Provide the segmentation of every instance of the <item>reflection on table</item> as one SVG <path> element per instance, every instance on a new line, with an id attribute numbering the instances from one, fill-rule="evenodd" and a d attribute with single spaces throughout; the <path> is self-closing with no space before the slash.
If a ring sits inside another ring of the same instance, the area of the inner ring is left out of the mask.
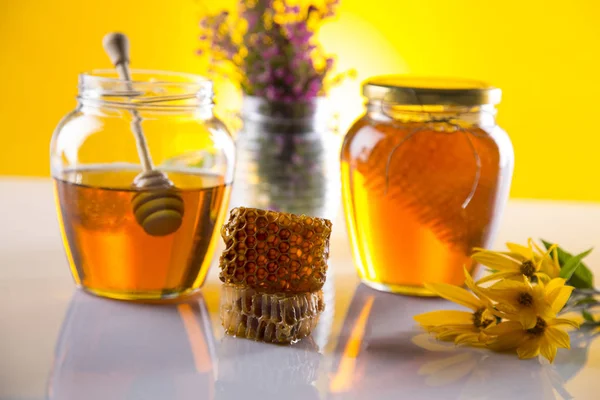
<path id="1" fill-rule="evenodd" d="M 577 377 L 584 365 L 590 366 L 594 359 L 588 354 L 598 332 L 583 330 L 571 333 L 572 350 L 559 352 L 553 365 L 537 360 L 518 360 L 515 354 L 502 354 L 435 341 L 414 325 L 413 316 L 417 313 L 454 306 L 444 300 L 407 297 L 384 293 L 359 285 L 352 296 L 346 316 L 336 328 L 337 336 L 329 337 L 330 319 L 335 311 L 333 301 L 328 304 L 333 312 L 325 317 L 324 331 L 289 346 L 267 344 L 226 336 L 216 340 L 203 298 L 177 305 L 144 305 L 100 299 L 78 291 L 73 296 L 56 348 L 56 355 L 48 386 L 48 398 L 53 400 L 186 399 L 248 400 L 389 399 L 449 399 L 466 398 L 489 399 L 571 399 L 566 383 Z M 571 391 L 579 390 L 580 377 L 570 386 Z M 323 347 L 329 339 L 337 340 Z M 336 306 L 346 308 L 343 301 Z M 214 327 L 219 337 L 220 327 Z"/>
<path id="2" fill-rule="evenodd" d="M 72 299 L 56 347 L 55 360 L 48 387 L 48 398 L 64 400 L 175 399 L 210 399 L 214 397 L 215 361 L 214 338 L 209 316 L 202 298 L 193 302 L 176 305 L 146 305 L 107 300 L 76 291 Z"/>
<path id="3" fill-rule="evenodd" d="M 259 343 L 248 340 L 225 336 L 221 341 L 219 349 L 219 368 L 218 379 L 216 384 L 217 398 L 221 400 L 257 399 L 264 400 L 319 400 L 320 396 L 314 384 L 322 357 L 312 337 L 308 337 L 295 344 L 287 346 Z"/>
<path id="4" fill-rule="evenodd" d="M 378 292 L 361 284 L 357 288 L 346 316 L 336 349 L 328 394 L 328 399 L 395 399 L 399 398 L 422 399 L 449 399 L 462 398 L 495 399 L 523 398 L 530 399 L 564 399 L 573 398 L 563 386 L 585 365 L 590 344 L 597 333 L 586 331 L 572 332 L 572 347 L 571 351 L 560 351 L 553 365 L 537 360 L 518 360 L 516 355 L 494 353 L 486 350 L 455 346 L 450 343 L 440 343 L 418 329 L 412 321 L 414 314 L 450 306 L 448 302 L 435 299 L 421 299 Z"/>

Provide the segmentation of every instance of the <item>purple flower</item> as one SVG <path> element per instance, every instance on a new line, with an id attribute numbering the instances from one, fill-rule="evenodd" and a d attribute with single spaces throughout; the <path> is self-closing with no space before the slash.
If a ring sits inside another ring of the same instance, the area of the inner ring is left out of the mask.
<path id="1" fill-rule="evenodd" d="M 292 88 L 292 91 L 294 95 L 301 95 L 304 91 L 304 86 L 302 85 L 303 84 L 299 82 L 295 84 L 294 84 Z"/>
<path id="2" fill-rule="evenodd" d="M 298 165 L 302 164 L 303 160 L 303 158 L 298 154 L 296 153 L 292 155 L 291 159 L 292 163 Z"/>
<path id="3" fill-rule="evenodd" d="M 269 83 L 270 79 L 270 74 L 271 76 L 269 69 L 267 68 L 262 72 L 256 75 L 255 78 L 257 83 L 262 83 L 266 84 Z"/>
<path id="4" fill-rule="evenodd" d="M 284 144 L 284 137 L 280 135 L 276 135 L 274 138 L 275 144 L 279 150 L 280 149 L 283 148 Z"/>
<path id="5" fill-rule="evenodd" d="M 325 69 L 328 70 L 330 70 L 333 66 L 335 62 L 335 59 L 332 57 L 328 57 L 326 60 L 326 65 Z"/>
<path id="6" fill-rule="evenodd" d="M 247 22 L 248 26 L 248 31 L 253 31 L 258 21 L 259 17 L 257 14 L 253 13 L 246 13 L 246 15 L 244 16 Z"/>
<path id="7" fill-rule="evenodd" d="M 332 17 L 336 14 L 335 13 L 337 6 L 339 6 L 340 2 L 340 0 L 328 0 L 325 7 L 325 16 L 328 17 Z"/>
<path id="8" fill-rule="evenodd" d="M 276 46 L 272 46 L 263 51 L 262 55 L 265 60 L 268 60 L 278 55 L 279 55 L 279 50 Z"/>
<path id="9" fill-rule="evenodd" d="M 286 85 L 290 85 L 294 83 L 295 79 L 295 77 L 292 73 L 288 73 L 283 79 L 283 80 Z"/>
<path id="10" fill-rule="evenodd" d="M 323 81 L 334 65 L 334 58 L 326 56 L 317 44 L 314 26 L 333 13 L 340 0 L 324 0 L 322 9 L 310 4 L 308 8 L 283 0 L 283 10 L 276 12 L 273 7 L 273 0 L 240 0 L 238 21 L 226 11 L 207 16 L 199 21 L 202 30 L 199 39 L 201 43 L 198 54 L 208 57 L 210 70 L 229 78 L 229 72 L 233 66 L 233 74 L 239 74 L 242 88 L 246 93 L 265 97 L 271 100 L 289 102 L 311 99 L 320 94 L 323 89 Z M 323 67 L 316 70 L 314 60 L 325 60 Z M 240 32 L 237 27 L 245 27 L 245 32 Z M 240 23 L 240 19 L 244 20 L 246 24 Z M 288 22 L 279 21 L 279 17 Z"/>
<path id="11" fill-rule="evenodd" d="M 268 100 L 275 101 L 277 98 L 277 92 L 274 86 L 269 86 L 266 88 L 265 95 Z"/>
<path id="12" fill-rule="evenodd" d="M 279 67 L 274 71 L 274 75 L 275 77 L 280 79 L 284 77 L 286 73 L 285 69 L 283 67 Z"/>

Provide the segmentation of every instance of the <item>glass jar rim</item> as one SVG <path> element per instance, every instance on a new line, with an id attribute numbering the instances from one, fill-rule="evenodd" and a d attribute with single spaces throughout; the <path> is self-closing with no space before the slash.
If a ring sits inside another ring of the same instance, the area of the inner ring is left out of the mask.
<path id="1" fill-rule="evenodd" d="M 212 81 L 209 79 L 200 75 L 184 72 L 180 72 L 165 70 L 143 69 L 130 69 L 132 79 L 130 83 L 135 84 L 171 85 L 175 84 L 186 85 L 196 84 L 201 85 L 208 85 L 212 86 Z M 81 79 L 99 81 L 97 82 L 115 83 L 124 82 L 118 75 L 116 69 L 93 69 L 79 74 Z M 163 77 L 159 80 L 143 80 L 135 79 L 141 75 L 146 75 L 150 77 Z M 182 80 L 166 79 L 170 77 L 187 78 L 187 80 Z"/>
<path id="2" fill-rule="evenodd" d="M 157 110 L 182 110 L 213 105 L 213 82 L 205 77 L 189 73 L 156 70 L 136 69 L 131 70 L 131 81 L 121 80 L 115 69 L 96 69 L 79 74 L 79 100 L 88 104 L 100 104 L 114 107 L 137 108 L 145 108 Z"/>
<path id="3" fill-rule="evenodd" d="M 380 101 L 392 105 L 405 105 L 428 106 L 438 105 L 461 106 L 470 106 L 495 105 L 499 103 L 501 98 L 501 90 L 482 81 L 467 79 L 431 77 L 404 75 L 383 75 L 370 78 L 363 83 L 362 89 L 363 95 L 370 101 Z"/>

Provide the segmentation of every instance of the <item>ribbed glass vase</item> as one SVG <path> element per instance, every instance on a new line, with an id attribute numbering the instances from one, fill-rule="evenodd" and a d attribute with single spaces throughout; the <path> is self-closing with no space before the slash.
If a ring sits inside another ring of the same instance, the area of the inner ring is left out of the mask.
<path id="1" fill-rule="evenodd" d="M 284 103 L 270 102 L 263 98 L 248 96 L 244 98 L 241 115 L 243 125 L 237 136 L 237 162 L 231 206 L 244 206 L 335 219 L 340 203 L 339 151 L 341 142 L 333 112 L 326 98 L 318 98 L 304 103 Z"/>

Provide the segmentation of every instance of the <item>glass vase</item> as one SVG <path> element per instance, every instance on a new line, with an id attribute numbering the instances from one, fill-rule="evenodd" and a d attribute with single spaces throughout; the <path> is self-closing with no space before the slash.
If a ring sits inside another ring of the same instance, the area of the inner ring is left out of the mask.
<path id="1" fill-rule="evenodd" d="M 339 150 L 341 143 L 333 113 L 328 101 L 321 97 L 305 103 L 283 103 L 271 102 L 263 98 L 248 96 L 244 98 L 241 115 L 243 125 L 236 138 L 237 162 L 231 206 L 244 206 L 334 219 L 340 204 Z"/>

